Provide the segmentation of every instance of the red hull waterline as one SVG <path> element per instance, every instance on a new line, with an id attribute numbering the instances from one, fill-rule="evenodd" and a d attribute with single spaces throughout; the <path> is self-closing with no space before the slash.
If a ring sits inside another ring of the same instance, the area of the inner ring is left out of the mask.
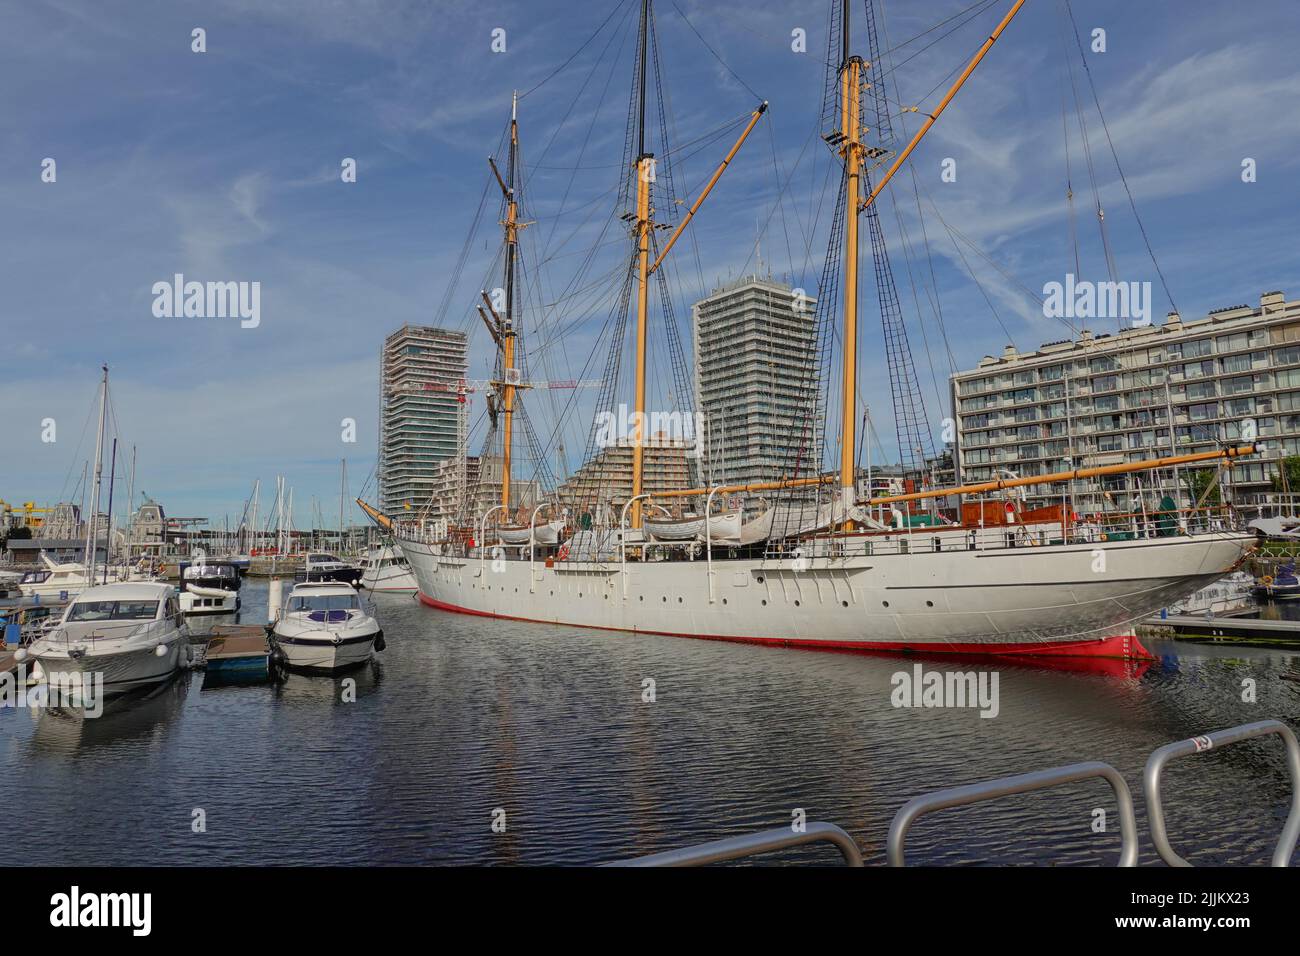
<path id="1" fill-rule="evenodd" d="M 949 643 L 920 645 L 902 642 L 873 642 L 868 646 L 855 642 L 692 634 L 662 631 L 596 627 L 588 625 L 564 625 L 599 630 L 620 631 L 707 640 L 841 652 L 903 654 L 1017 657 L 1026 658 L 1093 658 L 1141 661 L 1154 661 L 1158 659 L 1144 647 L 1134 634 L 1117 635 L 1085 641 L 1012 642 L 995 644 L 981 643 Z M 425 605 L 441 610 L 474 616 L 531 623 L 555 624 L 556 622 L 485 612 L 435 600 L 418 591 L 418 599 Z"/>

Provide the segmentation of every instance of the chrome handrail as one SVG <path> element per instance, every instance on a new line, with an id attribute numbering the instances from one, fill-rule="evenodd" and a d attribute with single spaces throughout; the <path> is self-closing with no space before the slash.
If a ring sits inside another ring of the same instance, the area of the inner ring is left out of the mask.
<path id="1" fill-rule="evenodd" d="M 682 867 L 699 866 L 743 858 L 763 853 L 819 842 L 832 843 L 839 850 L 846 864 L 852 867 L 864 867 L 862 856 L 856 843 L 848 833 L 836 825 L 823 822 L 807 823 L 802 832 L 797 832 L 788 827 L 767 830 L 757 833 L 727 838 L 695 846 L 672 850 L 604 865 L 635 867 Z"/>
<path id="2" fill-rule="evenodd" d="M 1143 771 L 1143 786 L 1148 804 L 1152 841 L 1163 861 L 1170 866 L 1187 867 L 1193 866 L 1173 850 L 1169 842 L 1165 821 L 1160 783 L 1162 770 L 1170 760 L 1205 752 L 1215 748 L 1258 737 L 1274 734 L 1281 736 L 1286 748 L 1288 768 L 1292 786 L 1292 797 L 1289 813 L 1272 856 L 1271 867 L 1288 867 L 1300 833 L 1300 746 L 1293 731 L 1281 721 L 1270 719 L 1223 730 L 1172 743 L 1159 748 L 1150 755 Z"/>
<path id="3" fill-rule="evenodd" d="M 904 846 L 909 827 L 921 816 L 937 810 L 991 800 L 1000 797 L 1039 790 L 1063 784 L 1095 778 L 1106 779 L 1115 793 L 1120 811 L 1121 849 L 1118 865 L 1124 867 L 1136 867 L 1138 851 L 1136 818 L 1131 793 L 1123 777 L 1106 762 L 1092 761 L 1001 778 L 943 790 L 913 798 L 899 810 L 890 825 L 887 843 L 887 859 L 890 866 L 905 867 Z"/>

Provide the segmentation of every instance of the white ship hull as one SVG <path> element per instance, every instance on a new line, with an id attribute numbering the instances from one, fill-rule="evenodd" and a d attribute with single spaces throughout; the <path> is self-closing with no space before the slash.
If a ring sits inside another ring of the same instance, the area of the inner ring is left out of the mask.
<path id="1" fill-rule="evenodd" d="M 407 567 L 391 566 L 375 570 L 367 569 L 361 580 L 361 587 L 374 593 L 388 592 L 415 593 L 418 589 L 418 585 L 412 572 Z"/>
<path id="2" fill-rule="evenodd" d="M 711 575 L 704 560 L 648 562 L 535 562 L 442 556 L 435 547 L 410 538 L 397 538 L 419 583 L 421 601 L 437 608 L 485 616 L 616 630 L 842 650 L 1131 656 L 1133 624 L 1224 575 L 1255 545 L 1255 535 L 1219 531 L 1184 537 L 967 550 L 964 532 L 877 540 L 874 554 L 842 558 L 713 560 Z"/>

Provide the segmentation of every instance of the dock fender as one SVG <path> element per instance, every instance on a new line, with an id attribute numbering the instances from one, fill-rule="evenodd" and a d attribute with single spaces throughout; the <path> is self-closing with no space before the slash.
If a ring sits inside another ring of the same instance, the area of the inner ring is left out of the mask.
<path id="1" fill-rule="evenodd" d="M 377 634 L 374 641 L 374 648 L 376 651 L 383 652 L 386 648 L 386 644 L 382 628 Z"/>

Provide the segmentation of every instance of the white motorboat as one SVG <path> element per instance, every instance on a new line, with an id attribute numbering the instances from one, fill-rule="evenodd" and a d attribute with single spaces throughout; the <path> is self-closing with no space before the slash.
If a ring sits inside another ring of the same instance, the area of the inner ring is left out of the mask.
<path id="1" fill-rule="evenodd" d="M 207 562 L 203 564 L 187 564 L 182 566 L 179 599 L 182 613 L 192 616 L 199 615 L 230 614 L 239 610 L 241 605 L 239 591 L 242 582 L 237 565 L 229 562 Z"/>
<path id="2" fill-rule="evenodd" d="M 343 582 L 328 582 L 297 583 L 289 592 L 278 615 L 270 628 L 271 639 L 281 653 L 285 666 L 295 670 L 330 673 L 362 665 L 372 659 L 374 649 L 384 650 L 382 630 L 353 587 Z"/>
<path id="3" fill-rule="evenodd" d="M 362 570 L 330 554 L 310 553 L 305 557 L 303 579 L 306 583 L 327 582 L 336 581 L 346 583 L 355 588 L 361 584 Z"/>
<path id="4" fill-rule="evenodd" d="M 114 583 L 87 588 L 68 606 L 59 625 L 34 642 L 25 652 L 39 667 L 41 681 L 88 686 L 91 677 L 97 685 L 100 676 L 105 693 L 118 693 L 167 680 L 175 674 L 188 647 L 175 590 L 169 583 Z"/>
<path id="5" fill-rule="evenodd" d="M 360 585 L 373 593 L 384 592 L 413 593 L 418 589 L 414 576 L 405 557 L 400 550 L 390 545 L 386 545 L 369 551 L 362 565 L 363 574 Z"/>
<path id="6" fill-rule="evenodd" d="M 93 584 L 90 573 L 84 564 L 78 562 L 56 563 L 42 553 L 43 568 L 27 572 L 22 577 L 18 585 L 24 597 L 59 598 L 72 597 Z"/>

